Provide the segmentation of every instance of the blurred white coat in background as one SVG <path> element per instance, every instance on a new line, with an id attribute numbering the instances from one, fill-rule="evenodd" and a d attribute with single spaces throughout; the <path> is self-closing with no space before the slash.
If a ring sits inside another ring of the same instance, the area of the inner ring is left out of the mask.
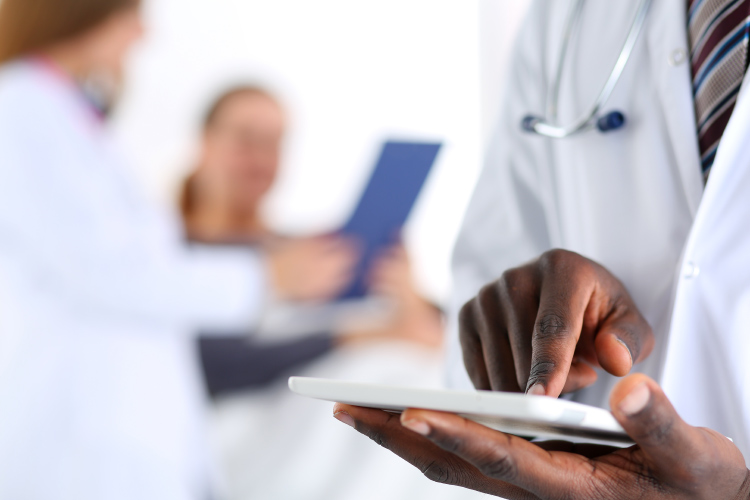
<path id="1" fill-rule="evenodd" d="M 258 81 L 280 92 L 290 112 L 291 129 L 281 180 L 268 208 L 269 223 L 283 232 L 312 232 L 334 228 L 347 217 L 367 177 L 382 139 L 392 136 L 422 140 L 444 140 L 446 145 L 405 232 L 422 289 L 428 297 L 442 299 L 450 291 L 449 262 L 455 236 L 479 170 L 481 147 L 478 27 L 482 27 L 482 112 L 494 123 L 511 43 L 529 0 L 383 0 L 376 2 L 285 0 L 153 0 L 147 11 L 150 35 L 130 65 L 130 85 L 115 120 L 115 132 L 136 160 L 139 178 L 164 198 L 189 167 L 198 116 L 214 93 L 235 82 Z M 284 379 L 268 390 L 223 399 L 217 407 L 215 425 L 217 443 L 232 499 L 276 498 L 308 500 L 369 499 L 460 499 L 484 497 L 478 493 L 433 484 L 413 468 L 332 418 L 330 403 L 308 400 L 289 393 Z M 293 374 L 439 388 L 444 381 L 441 359 L 398 344 L 344 350 Z"/>
<path id="2" fill-rule="evenodd" d="M 204 421 L 204 402 L 191 333 L 205 325 L 247 326 L 259 315 L 266 283 L 257 257 L 249 252 L 189 254 L 175 217 L 145 200 L 109 143 L 105 128 L 74 85 L 45 63 L 30 60 L 7 64 L 0 74 L 0 334 L 0 499 L 112 500 L 204 500 L 211 487 Z"/>

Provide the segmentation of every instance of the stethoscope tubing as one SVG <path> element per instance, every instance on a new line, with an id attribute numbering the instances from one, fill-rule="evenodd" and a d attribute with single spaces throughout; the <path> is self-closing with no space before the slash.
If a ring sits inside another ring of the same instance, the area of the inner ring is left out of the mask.
<path id="1" fill-rule="evenodd" d="M 548 100 L 547 117 L 542 118 L 531 115 L 526 116 L 523 120 L 522 127 L 526 131 L 547 137 L 560 139 L 597 128 L 603 132 L 620 129 L 625 122 L 624 113 L 616 111 L 599 118 L 599 113 L 610 98 L 631 58 L 635 46 L 645 24 L 652 0 L 642 0 L 625 41 L 615 64 L 606 82 L 590 110 L 569 126 L 561 126 L 556 124 L 558 115 L 560 91 L 565 62 L 574 30 L 582 18 L 583 5 L 585 0 L 576 0 L 572 5 L 567 19 L 555 75 Z"/>

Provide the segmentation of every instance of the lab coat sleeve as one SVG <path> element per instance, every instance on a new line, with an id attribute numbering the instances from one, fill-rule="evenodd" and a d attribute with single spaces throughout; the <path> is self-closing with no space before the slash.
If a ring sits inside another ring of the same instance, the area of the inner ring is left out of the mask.
<path id="1" fill-rule="evenodd" d="M 192 251 L 184 244 L 176 217 L 139 197 L 128 183 L 117 177 L 113 165 L 103 164 L 96 148 L 81 147 L 81 135 L 69 131 L 70 124 L 56 117 L 53 109 L 56 103 L 33 103 L 24 109 L 17 109 L 5 94 L 0 119 L 0 250 L 15 262 L 17 275 L 22 276 L 37 294 L 49 296 L 51 302 L 63 305 L 75 314 L 104 317 L 107 321 L 163 323 L 184 328 L 186 332 L 202 328 L 249 328 L 262 312 L 266 282 L 262 257 L 250 251 Z"/>
<path id="2" fill-rule="evenodd" d="M 468 209 L 453 255 L 453 286 L 448 323 L 447 383 L 451 388 L 468 389 L 472 387 L 464 367 L 458 335 L 458 315 L 462 306 L 477 294 L 481 287 L 499 278 L 505 270 L 519 265 L 550 249 L 550 224 L 545 207 L 545 180 L 540 171 L 540 166 L 549 161 L 550 157 L 545 141 L 522 131 L 520 125 L 524 116 L 530 113 L 543 114 L 547 92 L 546 63 L 544 49 L 546 43 L 548 11 L 552 7 L 549 1 L 536 1 L 532 5 L 517 40 L 511 65 L 508 71 L 508 81 L 501 111 L 485 157 L 485 164 Z"/>

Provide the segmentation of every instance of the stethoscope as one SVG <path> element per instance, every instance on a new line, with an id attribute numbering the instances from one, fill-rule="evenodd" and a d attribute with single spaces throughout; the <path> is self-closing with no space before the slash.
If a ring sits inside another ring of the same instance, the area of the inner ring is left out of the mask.
<path id="1" fill-rule="evenodd" d="M 608 101 L 614 89 L 619 81 L 626 66 L 631 57 L 635 44 L 645 23 L 647 15 L 652 0 L 641 0 L 637 13 L 616 63 L 591 109 L 578 120 L 567 126 L 562 126 L 557 124 L 561 80 L 569 44 L 573 31 L 581 20 L 584 0 L 576 0 L 572 5 L 568 15 L 554 81 L 551 88 L 546 118 L 532 115 L 524 117 L 521 125 L 523 130 L 550 138 L 562 139 L 595 128 L 604 133 L 620 129 L 625 125 L 626 119 L 624 114 L 620 111 L 612 111 L 600 116 L 601 109 Z"/>

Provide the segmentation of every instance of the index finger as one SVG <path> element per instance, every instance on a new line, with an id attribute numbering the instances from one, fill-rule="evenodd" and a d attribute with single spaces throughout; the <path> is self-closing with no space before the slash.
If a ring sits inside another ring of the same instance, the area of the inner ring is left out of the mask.
<path id="1" fill-rule="evenodd" d="M 557 397 L 561 394 L 565 385 L 582 331 L 585 312 L 594 290 L 594 280 L 586 279 L 586 271 L 578 266 L 574 269 L 567 265 L 556 263 L 553 256 L 542 271 L 549 276 L 543 280 L 540 292 L 539 308 L 532 337 L 531 369 L 527 385 L 527 393 Z"/>

